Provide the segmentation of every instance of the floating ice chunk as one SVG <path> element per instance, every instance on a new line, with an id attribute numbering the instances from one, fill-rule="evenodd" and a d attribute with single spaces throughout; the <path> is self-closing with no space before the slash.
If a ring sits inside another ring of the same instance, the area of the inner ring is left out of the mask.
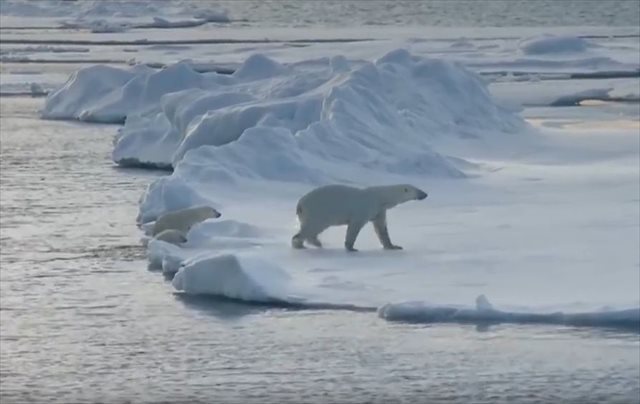
<path id="1" fill-rule="evenodd" d="M 602 88 L 600 89 L 590 89 L 571 94 L 564 95 L 551 102 L 549 106 L 576 106 L 580 104 L 580 102 L 587 100 L 605 100 L 609 98 L 609 94 L 614 88 Z"/>
<path id="2" fill-rule="evenodd" d="M 117 23 L 102 19 L 94 20 L 89 20 L 79 19 L 75 21 L 65 21 L 61 22 L 61 26 L 65 28 L 86 29 L 93 33 L 115 33 L 124 32 L 129 29 L 129 25 L 125 23 Z"/>
<path id="3" fill-rule="evenodd" d="M 181 28 L 194 27 L 202 25 L 208 22 L 202 19 L 180 20 L 175 20 L 171 21 L 160 17 L 153 17 L 153 22 L 149 23 L 139 24 L 134 27 L 137 28 L 162 28 L 166 29 L 171 28 Z"/>
<path id="4" fill-rule="evenodd" d="M 213 10 L 201 10 L 194 14 L 194 18 L 200 19 L 204 20 L 208 22 L 221 23 L 226 23 L 231 22 L 228 11 L 224 10 L 215 11 Z"/>
<path id="5" fill-rule="evenodd" d="M 585 39 L 573 36 L 566 36 L 544 35 L 537 37 L 531 38 L 522 42 L 521 47 L 522 51 L 526 54 L 532 55 L 558 53 L 584 52 L 589 48 L 595 46 L 595 45 Z"/>
<path id="6" fill-rule="evenodd" d="M 379 317 L 392 321 L 398 321 L 416 323 L 460 323 L 483 324 L 501 323 L 536 324 L 606 327 L 618 327 L 640 329 L 640 308 L 634 308 L 622 310 L 608 310 L 578 313 L 566 313 L 562 312 L 546 313 L 537 312 L 533 310 L 528 312 L 517 312 L 495 310 L 484 295 L 477 297 L 475 308 L 469 307 L 438 305 L 428 304 L 421 302 L 409 302 L 383 305 L 378 310 Z"/>
<path id="7" fill-rule="evenodd" d="M 197 295 L 209 295 L 253 302 L 264 302 L 286 300 L 289 277 L 285 271 L 276 265 L 258 258 L 246 256 L 239 256 L 231 254 L 223 254 L 206 259 L 202 259 L 189 263 L 179 269 L 172 281 L 173 286 L 178 290 L 188 294 Z"/>

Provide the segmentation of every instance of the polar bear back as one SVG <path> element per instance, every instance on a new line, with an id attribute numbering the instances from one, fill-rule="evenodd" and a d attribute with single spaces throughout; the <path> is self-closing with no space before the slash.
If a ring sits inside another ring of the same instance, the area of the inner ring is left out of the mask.
<path id="1" fill-rule="evenodd" d="M 364 221 L 371 220 L 380 210 L 378 202 L 375 198 L 371 198 L 365 190 L 354 187 L 342 185 L 328 185 L 314 189 L 302 197 L 298 204 L 298 215 L 302 221 L 311 221 L 316 222 L 323 227 L 345 225 L 352 221 Z"/>
<path id="2" fill-rule="evenodd" d="M 166 230 L 176 230 L 185 234 L 186 234 L 192 226 L 207 219 L 219 217 L 220 213 L 208 206 L 200 206 L 169 212 L 162 215 L 157 219 L 153 227 L 152 235 L 155 236 Z"/>

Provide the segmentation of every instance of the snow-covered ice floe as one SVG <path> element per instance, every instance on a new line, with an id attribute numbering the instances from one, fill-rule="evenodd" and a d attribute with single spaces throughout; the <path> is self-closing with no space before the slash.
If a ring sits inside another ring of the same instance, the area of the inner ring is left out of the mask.
<path id="1" fill-rule="evenodd" d="M 435 305 L 422 302 L 390 303 L 377 307 L 370 307 L 317 301 L 301 288 L 296 288 L 287 272 L 277 265 L 254 256 L 222 254 L 201 259 L 188 261 L 179 268 L 173 278 L 172 283 L 176 290 L 188 295 L 203 295 L 240 301 L 256 304 L 269 304 L 300 309 L 343 309 L 358 311 L 377 311 L 379 317 L 389 321 L 430 324 L 449 323 L 485 325 L 506 323 L 627 328 L 640 330 L 640 307 L 622 310 L 605 310 L 586 312 L 565 312 L 507 311 L 495 309 L 483 294 L 476 299 L 476 306 L 446 305 Z"/>
<path id="2" fill-rule="evenodd" d="M 605 310 L 575 313 L 558 311 L 549 313 L 532 311 L 528 312 L 507 311 L 495 309 L 484 295 L 477 296 L 475 307 L 430 305 L 422 302 L 409 302 L 383 305 L 378 310 L 378 315 L 382 318 L 391 321 L 428 324 L 443 323 L 457 323 L 483 325 L 506 323 L 519 324 L 536 324 L 627 328 L 640 330 L 640 308 L 633 308 L 622 310 Z"/>
<path id="3" fill-rule="evenodd" d="M 522 120 L 494 103 L 483 82 L 478 76 L 458 65 L 441 60 L 417 57 L 398 49 L 373 62 L 351 61 L 338 57 L 303 62 L 285 66 L 261 55 L 250 56 L 231 76 L 214 73 L 196 73 L 186 61 L 158 71 L 138 66 L 127 70 L 103 66 L 88 67 L 74 74 L 64 86 L 47 99 L 42 115 L 46 118 L 71 119 L 100 122 L 125 122 L 113 152 L 113 159 L 121 165 L 176 166 L 188 151 L 205 146 L 228 146 L 222 151 L 199 149 L 198 153 L 237 154 L 246 155 L 247 148 L 257 151 L 268 144 L 272 151 L 280 149 L 289 153 L 309 154 L 328 160 L 346 160 L 370 167 L 383 165 L 394 171 L 426 171 L 447 176 L 463 175 L 455 163 L 431 149 L 430 144 L 442 137 L 476 137 L 485 132 L 513 134 L 523 128 Z M 260 175 L 261 170 L 241 165 L 245 172 Z"/>
<path id="4" fill-rule="evenodd" d="M 450 323 L 484 325 L 508 323 L 513 324 L 532 324 L 626 328 L 640 330 L 640 308 L 631 308 L 622 310 L 604 309 L 596 311 L 573 312 L 555 311 L 551 312 L 531 311 L 508 311 L 496 309 L 483 294 L 477 297 L 475 306 L 431 304 L 423 302 L 390 303 L 379 306 L 366 306 L 317 300 L 317 293 L 311 288 L 296 285 L 287 271 L 273 263 L 253 255 L 209 254 L 209 256 L 187 260 L 177 268 L 165 273 L 171 275 L 174 288 L 182 294 L 206 296 L 240 301 L 252 304 L 268 304 L 299 309 L 334 309 L 360 311 L 376 311 L 379 317 L 389 321 L 427 324 Z"/>
<path id="5" fill-rule="evenodd" d="M 574 138 L 570 146 L 534 140 L 538 133 L 516 113 L 496 102 L 481 77 L 458 64 L 395 50 L 371 62 L 335 56 L 284 65 L 259 54 L 251 56 L 231 75 L 196 72 L 188 60 L 157 70 L 142 66 L 124 69 L 96 65 L 76 72 L 62 87 L 48 96 L 42 114 L 43 118 L 125 123 L 116 136 L 112 158 L 119 164 L 173 168 L 173 173 L 152 182 L 141 197 L 137 224 L 146 231 L 165 212 L 206 204 L 222 212 L 223 219 L 209 219 L 192 227 L 186 235 L 187 243 L 177 246 L 158 240 L 147 241 L 149 269 L 163 272 L 181 295 L 201 295 L 288 307 L 378 311 L 380 317 L 393 321 L 483 323 L 503 322 L 637 327 L 637 258 L 628 252 L 639 236 L 630 223 L 637 219 L 637 152 L 637 140 L 609 135 L 605 153 Z M 367 227 L 357 241 L 362 248 L 358 254 L 347 254 L 342 247 L 343 229 L 329 230 L 322 236 L 325 248 L 294 251 L 289 247 L 295 224 L 295 203 L 311 187 L 332 182 L 362 185 L 409 181 L 428 191 L 431 197 L 424 205 L 408 204 L 389 213 L 392 239 L 401 239 L 405 251 L 382 251 Z M 458 305 L 481 293 L 498 297 L 510 311 L 496 310 L 483 298 L 477 307 Z M 608 291 L 600 303 L 592 300 L 602 288 Z M 544 304 L 563 306 L 562 310 L 546 312 Z M 615 310 L 599 312 L 596 308 L 611 303 Z M 603 227 L 614 230 L 604 235 Z"/>

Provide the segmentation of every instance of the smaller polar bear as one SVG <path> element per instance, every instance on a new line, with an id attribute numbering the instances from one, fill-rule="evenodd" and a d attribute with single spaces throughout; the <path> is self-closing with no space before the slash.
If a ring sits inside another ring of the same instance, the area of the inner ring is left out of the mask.
<path id="1" fill-rule="evenodd" d="M 151 234 L 154 238 L 166 230 L 175 230 L 182 233 L 184 235 L 186 235 L 191 227 L 196 224 L 210 218 L 217 218 L 221 216 L 219 212 L 213 208 L 208 206 L 198 206 L 169 212 L 162 215 L 155 221 Z M 177 236 L 177 234 L 166 235 L 173 238 Z"/>
<path id="2" fill-rule="evenodd" d="M 388 232 L 386 221 L 386 211 L 402 203 L 412 200 L 424 200 L 428 194 L 412 185 L 404 184 L 399 185 L 377 186 L 362 189 L 343 185 L 330 185 L 317 188 L 304 195 L 298 202 L 296 211 L 300 225 L 300 230 L 292 239 L 292 248 L 304 248 L 304 241 L 318 247 L 323 247 L 317 236 L 331 226 L 348 225 L 344 244 L 347 251 L 357 251 L 353 246 L 360 231 L 365 224 L 371 221 L 378 237 L 384 249 L 401 249 L 401 247 L 392 244 Z"/>
<path id="3" fill-rule="evenodd" d="M 162 241 L 176 245 L 184 244 L 187 240 L 186 235 L 182 231 L 174 229 L 166 229 L 154 236 L 153 239 Z"/>

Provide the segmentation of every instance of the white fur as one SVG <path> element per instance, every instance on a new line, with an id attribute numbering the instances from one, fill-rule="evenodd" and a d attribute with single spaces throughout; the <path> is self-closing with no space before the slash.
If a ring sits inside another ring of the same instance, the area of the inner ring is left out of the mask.
<path id="1" fill-rule="evenodd" d="M 317 188 L 303 196 L 299 201 L 297 207 L 297 213 L 300 224 L 300 231 L 292 238 L 292 247 L 297 248 L 303 248 L 304 240 L 315 246 L 322 247 L 317 236 L 329 227 L 333 226 L 348 225 L 347 234 L 345 238 L 345 248 L 350 251 L 355 251 L 353 245 L 361 228 L 368 222 L 373 222 L 375 230 L 382 244 L 385 249 L 400 249 L 401 247 L 393 245 L 389 238 L 386 223 L 386 210 L 407 201 L 427 198 L 427 194 L 416 187 L 406 184 L 370 187 L 362 189 L 341 185 L 330 185 Z"/>
<path id="2" fill-rule="evenodd" d="M 153 227 L 152 236 L 155 236 L 166 230 L 176 230 L 184 234 L 187 234 L 190 228 L 197 223 L 198 223 L 210 218 L 216 218 L 222 216 L 219 212 L 212 208 L 207 206 L 200 206 L 169 212 L 162 215 L 157 219 Z"/>
<path id="3" fill-rule="evenodd" d="M 182 231 L 174 229 L 167 229 L 157 234 L 153 239 L 164 241 L 172 244 L 177 245 L 187 242 L 187 237 Z"/>

